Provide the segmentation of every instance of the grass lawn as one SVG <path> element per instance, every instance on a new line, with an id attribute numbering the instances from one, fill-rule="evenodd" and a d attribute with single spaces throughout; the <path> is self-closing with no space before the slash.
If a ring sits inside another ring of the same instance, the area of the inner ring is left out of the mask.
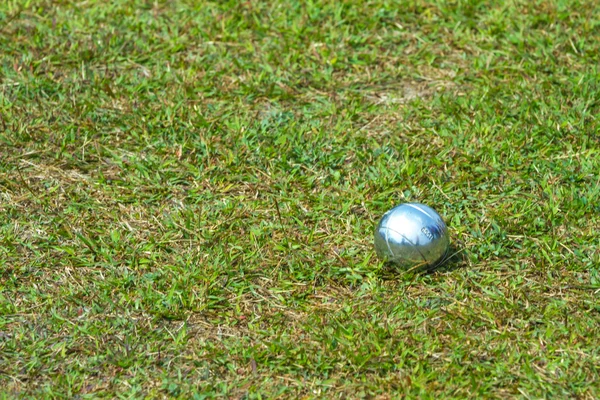
<path id="1" fill-rule="evenodd" d="M 0 9 L 0 398 L 300 398 L 599 398 L 600 388 L 600 2 L 593 0 L 416 0 L 272 1 L 6 0 Z M 432 205 L 448 222 L 455 255 L 439 270 L 429 273 L 403 273 L 377 261 L 372 242 L 373 228 L 384 211 L 406 200 Z"/>

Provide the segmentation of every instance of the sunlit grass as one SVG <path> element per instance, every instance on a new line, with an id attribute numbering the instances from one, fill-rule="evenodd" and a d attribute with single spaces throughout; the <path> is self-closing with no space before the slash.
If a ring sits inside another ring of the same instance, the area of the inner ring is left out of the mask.
<path id="1" fill-rule="evenodd" d="M 0 378 L 5 397 L 95 398 L 99 397 L 264 398 L 394 398 L 398 397 L 597 398 L 600 356 L 600 204 L 600 101 L 600 7 L 596 1 L 377 1 L 309 2 L 281 1 L 215 2 L 112 1 L 11 1 L 0 5 Z M 421 201 L 441 212 L 450 228 L 455 256 L 439 270 L 428 274 L 404 274 L 378 262 L 372 246 L 373 226 L 386 210 L 403 201 Z"/>

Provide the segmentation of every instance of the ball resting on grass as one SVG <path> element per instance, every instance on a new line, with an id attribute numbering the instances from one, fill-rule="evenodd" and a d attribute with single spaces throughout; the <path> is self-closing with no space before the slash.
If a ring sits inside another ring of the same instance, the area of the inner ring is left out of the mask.
<path id="1" fill-rule="evenodd" d="M 374 238 L 377 255 L 386 262 L 390 262 L 403 269 L 410 270 L 427 269 L 437 267 L 444 260 L 449 248 L 449 235 L 446 225 L 438 213 L 428 206 L 417 203 L 406 203 L 394 207 L 383 216 L 375 230 Z"/>

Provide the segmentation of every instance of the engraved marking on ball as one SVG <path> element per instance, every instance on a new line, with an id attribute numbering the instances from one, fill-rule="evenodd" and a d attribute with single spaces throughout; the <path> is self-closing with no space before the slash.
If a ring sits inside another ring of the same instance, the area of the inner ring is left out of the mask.
<path id="1" fill-rule="evenodd" d="M 427 227 L 423 227 L 422 226 L 421 231 L 429 240 L 433 240 L 433 235 Z"/>

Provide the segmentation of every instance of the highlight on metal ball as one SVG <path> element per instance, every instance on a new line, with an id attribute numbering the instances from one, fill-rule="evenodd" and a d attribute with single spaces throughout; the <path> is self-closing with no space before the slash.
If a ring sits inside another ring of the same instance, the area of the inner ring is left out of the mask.
<path id="1" fill-rule="evenodd" d="M 449 235 L 447 227 L 440 215 L 430 207 L 420 203 L 404 203 L 393 208 L 384 215 L 375 229 L 374 238 L 376 252 L 379 257 L 385 261 L 407 270 L 429 269 L 437 267 L 445 260 L 449 247 Z"/>

